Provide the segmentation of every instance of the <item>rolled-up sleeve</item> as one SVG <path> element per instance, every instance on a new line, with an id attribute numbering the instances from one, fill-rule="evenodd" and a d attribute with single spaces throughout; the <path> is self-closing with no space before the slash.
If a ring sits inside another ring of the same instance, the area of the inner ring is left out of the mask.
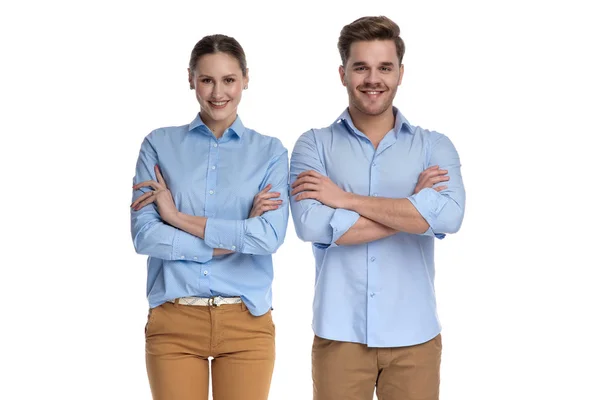
<path id="1" fill-rule="evenodd" d="M 206 244 L 204 240 L 167 224 L 162 221 L 154 203 L 152 203 L 137 211 L 131 209 L 131 234 L 136 253 L 166 260 L 185 260 L 203 263 L 212 259 L 213 249 Z M 133 180 L 134 184 L 149 180 L 155 180 L 154 167 L 158 162 L 157 153 L 150 140 L 151 134 L 142 143 L 137 163 L 135 176 Z M 145 187 L 133 191 L 132 202 L 150 189 Z"/>
<path id="2" fill-rule="evenodd" d="M 282 244 L 285 236 L 289 214 L 289 200 L 288 189 L 289 185 L 288 152 L 284 148 L 282 153 L 275 157 L 270 163 L 260 189 L 264 189 L 268 184 L 272 184 L 271 192 L 279 192 L 282 203 L 276 210 L 267 211 L 260 216 L 241 220 L 229 220 L 214 218 L 207 218 L 204 239 L 209 246 L 227 249 L 247 254 L 264 255 L 273 254 Z"/>
<path id="3" fill-rule="evenodd" d="M 429 225 L 429 229 L 422 234 L 439 238 L 444 238 L 446 234 L 455 233 L 459 230 L 463 220 L 465 207 L 465 191 L 460 168 L 461 164 L 457 151 L 447 136 L 437 133 L 433 133 L 432 143 L 430 148 L 431 154 L 428 167 L 436 165 L 448 172 L 449 181 L 438 183 L 448 188 L 438 192 L 432 188 L 425 188 L 408 198 Z"/>
<path id="4" fill-rule="evenodd" d="M 338 246 L 334 243 L 355 224 L 360 215 L 353 211 L 339 208 L 335 209 L 325 205 L 314 199 L 306 199 L 298 201 L 290 197 L 290 205 L 296 233 L 301 240 L 311 242 L 320 247 Z M 294 182 L 299 174 L 308 170 L 313 170 L 325 176 L 326 172 L 318 153 L 313 131 L 311 130 L 300 136 L 296 143 L 291 157 L 290 168 L 290 182 Z"/>

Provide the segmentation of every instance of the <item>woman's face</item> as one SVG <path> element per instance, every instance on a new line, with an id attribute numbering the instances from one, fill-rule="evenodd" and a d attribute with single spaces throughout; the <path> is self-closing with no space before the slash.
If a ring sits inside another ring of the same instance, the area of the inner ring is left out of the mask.
<path id="1" fill-rule="evenodd" d="M 239 63 L 236 58 L 226 53 L 220 52 L 201 56 L 197 61 L 195 71 L 189 71 L 189 81 L 191 86 L 195 91 L 197 99 L 200 105 L 202 119 L 207 124 L 225 124 L 229 125 L 235 121 L 237 113 L 237 107 L 241 99 L 242 91 L 248 82 L 248 76 L 243 76 Z"/>

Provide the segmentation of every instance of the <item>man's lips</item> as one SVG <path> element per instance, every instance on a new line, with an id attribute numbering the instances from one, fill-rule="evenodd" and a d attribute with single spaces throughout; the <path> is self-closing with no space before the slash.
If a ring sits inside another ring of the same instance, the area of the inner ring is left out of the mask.
<path id="1" fill-rule="evenodd" d="M 385 91 L 386 90 L 380 89 L 364 89 L 359 91 L 364 94 L 369 98 L 372 99 L 376 99 L 382 95 Z"/>
<path id="2" fill-rule="evenodd" d="M 357 90 L 363 93 L 370 94 L 379 94 L 384 92 L 388 89 L 381 87 L 358 87 Z"/>

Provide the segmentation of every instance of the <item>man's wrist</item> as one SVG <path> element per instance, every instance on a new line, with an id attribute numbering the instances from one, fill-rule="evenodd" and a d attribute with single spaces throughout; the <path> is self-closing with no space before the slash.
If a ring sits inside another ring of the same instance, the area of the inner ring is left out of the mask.
<path id="1" fill-rule="evenodd" d="M 349 210 L 356 211 L 355 208 L 356 203 L 357 199 L 357 195 L 353 193 L 349 192 L 344 192 L 343 200 L 340 208 L 343 208 Z"/>

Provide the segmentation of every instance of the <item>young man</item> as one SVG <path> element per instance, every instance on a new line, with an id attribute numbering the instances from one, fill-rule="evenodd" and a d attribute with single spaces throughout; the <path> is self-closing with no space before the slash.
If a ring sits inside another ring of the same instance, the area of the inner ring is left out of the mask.
<path id="1" fill-rule="evenodd" d="M 434 238 L 458 231 L 464 215 L 465 193 L 462 181 L 458 154 L 447 136 L 411 125 L 392 103 L 402 79 L 404 46 L 398 25 L 386 17 L 364 17 L 342 28 L 338 44 L 342 60 L 339 70 L 342 83 L 348 90 L 349 106 L 330 127 L 307 131 L 297 141 L 291 159 L 291 209 L 297 234 L 302 240 L 312 242 L 316 263 L 316 277 L 314 307 L 313 379 L 315 400 L 371 400 L 376 386 L 379 400 L 438 400 L 441 351 L 440 325 L 437 317 L 434 284 Z"/>

